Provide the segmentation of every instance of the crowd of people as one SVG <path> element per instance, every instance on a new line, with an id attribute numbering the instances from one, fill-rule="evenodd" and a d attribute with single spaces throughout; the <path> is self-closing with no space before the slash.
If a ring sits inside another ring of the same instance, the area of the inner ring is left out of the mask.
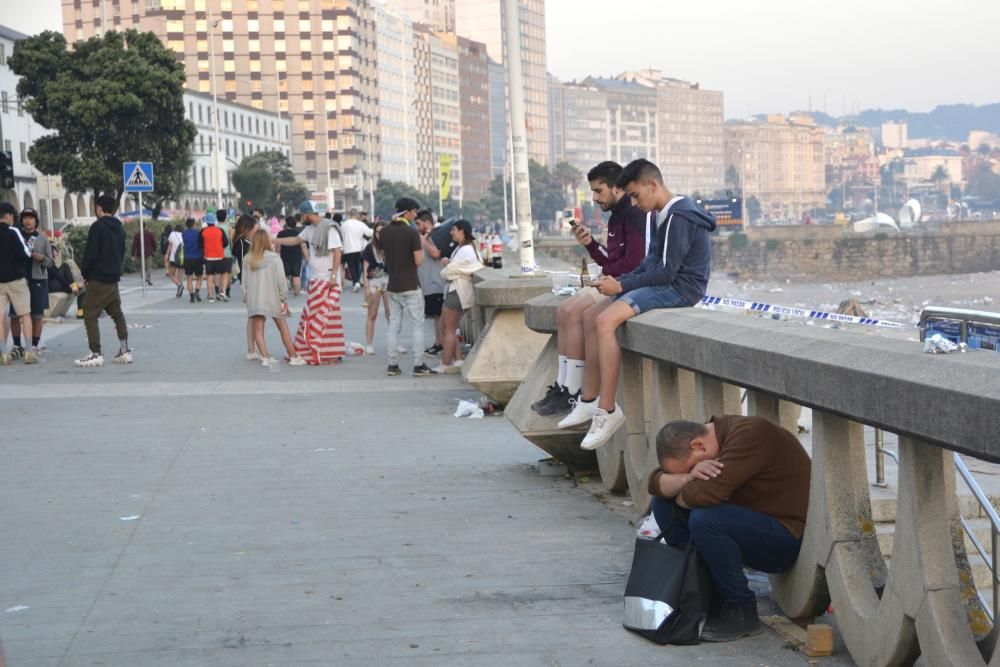
<path id="1" fill-rule="evenodd" d="M 308 200 L 280 224 L 258 208 L 231 221 L 224 208 L 164 229 L 159 247 L 166 273 L 179 300 L 187 291 L 189 304 L 230 301 L 233 284 L 238 282 L 247 311 L 246 358 L 267 367 L 274 363 L 266 344 L 265 327 L 268 318 L 275 323 L 285 349 L 283 360 L 291 366 L 339 364 L 347 353 L 340 300 L 346 283 L 355 292 L 364 291 L 366 309 L 364 354 L 375 354 L 375 335 L 380 309 L 388 327 L 387 375 L 399 375 L 400 335 L 405 315 L 413 327 L 413 375 L 418 377 L 459 372 L 463 360 L 457 330 L 462 315 L 473 306 L 472 275 L 484 266 L 476 246 L 471 224 L 464 220 L 449 221 L 446 234 L 431 235 L 442 223 L 410 197 L 396 202 L 396 214 L 389 222 L 368 223 L 366 213 L 352 208 L 347 215 L 322 213 Z M 31 365 L 39 360 L 44 317 L 64 316 L 74 298 L 77 302 L 77 317 L 83 318 L 91 352 L 75 362 L 80 367 L 103 367 L 98 318 L 106 312 L 115 323 L 120 344 L 115 363 L 133 362 L 118 284 L 122 275 L 125 252 L 125 232 L 114 197 L 103 195 L 96 199 L 97 218 L 89 230 L 85 253 L 79 265 L 58 258 L 59 247 L 38 231 L 38 215 L 30 208 L 18 213 L 10 203 L 0 206 L 0 305 L 11 313 L 12 349 L 1 350 L 0 363 L 9 364 L 18 358 Z M 153 233 L 134 234 L 130 253 L 151 285 L 152 263 L 157 247 Z M 305 298 L 294 338 L 288 326 L 289 300 L 304 294 Z M 424 319 L 434 321 L 434 342 L 424 348 Z M 0 333 L 6 347 L 8 317 L 4 317 Z M 441 357 L 432 369 L 426 362 L 437 355 Z"/>

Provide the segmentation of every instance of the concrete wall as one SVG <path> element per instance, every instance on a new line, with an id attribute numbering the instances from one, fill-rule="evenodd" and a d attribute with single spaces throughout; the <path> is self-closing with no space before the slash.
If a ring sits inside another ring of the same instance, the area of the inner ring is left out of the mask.
<path id="1" fill-rule="evenodd" d="M 1000 269 L 1000 221 L 945 223 L 928 230 L 881 234 L 853 234 L 838 226 L 810 226 L 751 228 L 746 234 L 719 236 L 713 240 L 713 272 L 717 275 L 726 274 L 743 279 L 792 279 L 834 281 L 862 280 L 871 278 L 980 272 Z M 571 239 L 541 239 L 537 244 L 539 251 L 577 266 L 584 251 Z"/>

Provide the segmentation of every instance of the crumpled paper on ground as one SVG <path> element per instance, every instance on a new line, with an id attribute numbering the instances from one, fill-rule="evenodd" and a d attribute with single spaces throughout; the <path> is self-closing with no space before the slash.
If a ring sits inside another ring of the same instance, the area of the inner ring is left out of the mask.
<path id="1" fill-rule="evenodd" d="M 935 334 L 925 339 L 924 344 L 924 352 L 931 354 L 947 354 L 952 352 L 959 351 L 964 353 L 967 349 L 967 345 L 964 343 L 957 344 L 946 338 L 940 334 Z"/>
<path id="2" fill-rule="evenodd" d="M 459 418 L 463 418 L 463 417 L 476 419 L 485 417 L 484 412 L 477 402 L 466 400 L 459 400 L 458 406 L 454 414 L 454 417 Z"/>

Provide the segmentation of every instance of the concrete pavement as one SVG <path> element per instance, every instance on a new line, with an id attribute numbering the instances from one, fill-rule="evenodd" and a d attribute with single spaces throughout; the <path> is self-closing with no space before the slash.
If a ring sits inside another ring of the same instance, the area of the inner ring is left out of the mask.
<path id="1" fill-rule="evenodd" d="M 160 284 L 141 298 L 135 281 L 127 281 L 126 309 L 136 359 L 132 366 L 76 369 L 71 360 L 85 351 L 84 330 L 75 322 L 50 326 L 44 364 L 0 368 L 5 420 L 0 457 L 0 505 L 3 509 L 0 567 L 0 634 L 10 667 L 65 665 L 631 665 L 672 664 L 800 665 L 809 662 L 770 633 L 732 644 L 677 648 L 655 646 L 621 629 L 621 597 L 631 558 L 634 529 L 622 515 L 622 498 L 603 498 L 591 484 L 537 474 L 533 465 L 542 455 L 503 418 L 471 420 L 452 418 L 457 399 L 478 396 L 456 376 L 412 379 L 406 354 L 401 378 L 385 378 L 384 323 L 379 322 L 378 356 L 349 358 L 340 367 L 264 369 L 243 360 L 245 315 L 235 288 L 233 302 L 191 305 Z M 343 308 L 348 340 L 363 341 L 361 295 L 346 293 Z M 101 320 L 106 352 L 116 348 L 111 322 Z M 276 333 L 269 324 L 269 346 L 275 357 L 282 352 Z"/>

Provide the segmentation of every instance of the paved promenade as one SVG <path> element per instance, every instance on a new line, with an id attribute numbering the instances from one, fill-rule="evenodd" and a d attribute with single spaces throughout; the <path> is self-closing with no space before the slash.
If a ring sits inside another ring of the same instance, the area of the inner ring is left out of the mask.
<path id="1" fill-rule="evenodd" d="M 479 395 L 455 376 L 386 378 L 384 355 L 348 359 L 337 368 L 263 368 L 243 360 L 245 314 L 236 288 L 233 302 L 191 305 L 175 297 L 158 271 L 158 286 L 142 298 L 134 280 L 125 284 L 135 364 L 78 370 L 71 361 L 85 351 L 85 335 L 77 321 L 47 327 L 49 348 L 41 365 L 0 368 L 4 415 L 0 457 L 0 634 L 10 667 L 40 666 L 315 665 L 464 665 L 801 665 L 809 662 L 769 632 L 734 644 L 680 648 L 657 647 L 621 629 L 621 599 L 635 532 L 619 510 L 625 498 L 604 499 L 568 478 L 539 476 L 533 464 L 543 456 L 503 418 L 454 419 L 456 399 Z M 361 296 L 347 293 L 344 308 L 348 340 L 363 341 Z M 111 323 L 103 319 L 105 352 L 116 349 Z M 282 348 L 269 324 L 269 346 L 276 357 Z M 844 656 L 825 664 L 848 664 Z"/>

